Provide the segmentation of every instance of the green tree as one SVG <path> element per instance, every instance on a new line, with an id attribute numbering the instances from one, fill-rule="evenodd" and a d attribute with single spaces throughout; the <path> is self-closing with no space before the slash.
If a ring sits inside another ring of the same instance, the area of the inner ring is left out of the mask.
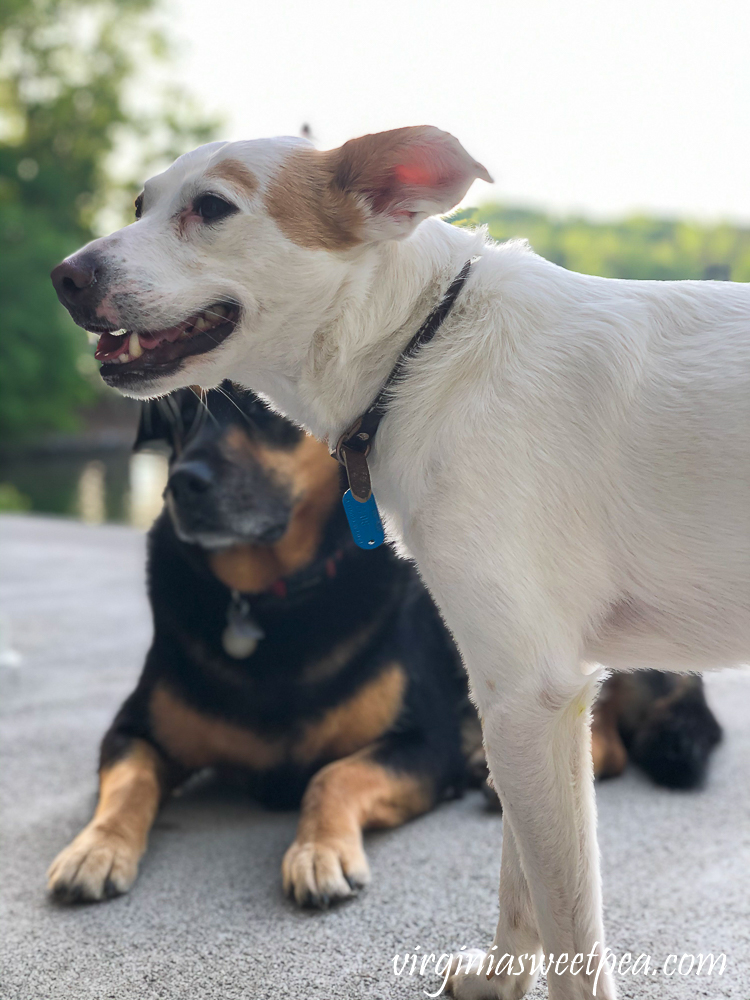
<path id="1" fill-rule="evenodd" d="M 77 406 L 91 400 L 99 389 L 89 375 L 93 367 L 84 332 L 75 327 L 57 301 L 49 280 L 49 270 L 62 258 L 95 235 L 96 217 L 105 205 L 121 223 L 140 179 L 179 153 L 211 137 L 216 124 L 200 117 L 187 99 L 163 86 L 145 104 L 134 96 L 135 86 L 149 65 L 156 66 L 168 57 L 168 45 L 154 17 L 157 0 L 0 0 L 0 257 L 0 433 L 3 443 L 47 430 L 73 428 Z M 132 163 L 128 176 L 116 176 L 113 154 Z"/>
<path id="2" fill-rule="evenodd" d="M 701 224 L 689 221 L 636 216 L 616 221 L 597 221 L 575 216 L 561 217 L 539 211 L 490 203 L 456 213 L 452 220 L 460 225 L 486 225 L 491 236 L 499 242 L 518 237 L 526 238 L 537 253 L 571 270 L 610 277 L 648 279 L 729 279 L 739 281 L 750 281 L 750 229 L 726 224 Z"/>

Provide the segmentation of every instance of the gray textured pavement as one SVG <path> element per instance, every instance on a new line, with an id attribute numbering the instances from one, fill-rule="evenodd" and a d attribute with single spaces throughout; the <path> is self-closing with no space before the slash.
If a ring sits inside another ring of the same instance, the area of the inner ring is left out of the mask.
<path id="1" fill-rule="evenodd" d="M 476 793 L 401 828 L 367 838 L 374 883 L 358 900 L 325 913 L 298 912 L 282 898 L 278 866 L 295 827 L 295 815 L 265 813 L 237 794 L 202 788 L 169 802 L 157 824 L 138 881 L 129 895 L 104 904 L 62 909 L 45 899 L 44 874 L 49 862 L 90 817 L 94 799 L 97 744 L 118 705 L 134 684 L 149 640 L 150 624 L 144 592 L 144 538 L 134 530 L 112 526 L 95 528 L 61 520 L 6 515 L 0 519 L 0 601 L 23 659 L 19 667 L 0 667 L 2 699 L 0 997 L 4 1000 L 227 1000 L 297 997 L 306 1000 L 415 999 L 437 988 L 437 979 L 393 975 L 393 955 L 489 944 L 495 917 L 502 820 L 484 812 Z M 728 964 L 723 977 L 622 977 L 620 996 L 673 1000 L 750 998 L 750 672 L 729 671 L 709 677 L 709 697 L 726 731 L 705 791 L 687 794 L 659 791 L 634 772 L 598 788 L 608 942 L 618 952 L 649 953 L 661 963 L 668 954 L 725 952 Z M 547 996 L 544 985 L 533 996 Z"/>

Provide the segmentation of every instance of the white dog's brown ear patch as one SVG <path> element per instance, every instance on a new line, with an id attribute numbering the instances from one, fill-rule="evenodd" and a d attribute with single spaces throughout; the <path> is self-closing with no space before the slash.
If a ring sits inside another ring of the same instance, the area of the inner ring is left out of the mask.
<path id="1" fill-rule="evenodd" d="M 266 198 L 267 208 L 287 237 L 303 246 L 330 249 L 346 249 L 359 243 L 406 237 L 425 217 L 449 211 L 460 201 L 475 179 L 492 180 L 486 169 L 471 157 L 452 135 L 429 126 L 419 126 L 368 135 L 347 142 L 338 149 L 322 152 L 307 148 L 295 150 L 286 160 L 278 176 L 270 186 Z"/>
<path id="2" fill-rule="evenodd" d="M 298 148 L 286 158 L 277 177 L 272 181 L 267 190 L 265 200 L 267 210 L 287 238 L 300 246 L 317 249 L 345 250 L 362 242 L 365 214 L 355 198 L 347 192 L 335 187 L 333 181 L 338 150 L 321 152 L 309 147 Z"/>

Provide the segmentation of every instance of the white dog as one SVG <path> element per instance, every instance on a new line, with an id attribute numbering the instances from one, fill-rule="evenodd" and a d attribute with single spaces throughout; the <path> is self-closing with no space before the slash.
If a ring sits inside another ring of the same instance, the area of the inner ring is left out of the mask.
<path id="1" fill-rule="evenodd" d="M 429 217 L 450 210 L 485 172 L 450 135 L 424 126 L 362 137 L 325 153 L 300 140 L 274 139 L 203 146 L 148 182 L 136 205 L 139 221 L 75 254 L 52 273 L 60 296 L 80 324 L 99 333 L 103 377 L 128 394 L 147 398 L 189 384 L 213 386 L 226 376 L 266 395 L 282 412 L 332 443 L 369 406 L 406 345 L 468 260 L 476 258 L 455 306 L 433 340 L 416 353 L 394 390 L 370 457 L 373 488 L 391 536 L 415 559 L 462 650 L 483 724 L 489 763 L 504 806 L 500 915 L 492 957 L 528 958 L 485 974 L 458 972 L 451 983 L 456 997 L 519 997 L 533 984 L 529 955 L 599 956 L 604 946 L 588 715 L 600 678 L 599 662 L 615 668 L 699 669 L 741 661 L 750 650 L 750 287 L 731 283 L 617 281 L 571 273 L 538 257 L 522 242 L 494 245 L 483 236 Z M 590 998 L 594 988 L 590 964 L 548 976 L 553 1000 Z M 613 998 L 614 982 L 606 974 L 598 979 L 597 997 Z"/>

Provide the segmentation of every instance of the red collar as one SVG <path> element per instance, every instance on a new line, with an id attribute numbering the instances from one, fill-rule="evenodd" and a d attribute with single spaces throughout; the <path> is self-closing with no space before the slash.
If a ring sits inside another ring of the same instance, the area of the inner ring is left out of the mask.
<path id="1" fill-rule="evenodd" d="M 282 577 L 275 581 L 264 591 L 257 595 L 247 595 L 250 600 L 271 597 L 280 600 L 287 600 L 316 587 L 325 581 L 333 579 L 337 576 L 339 565 L 348 547 L 339 549 L 332 555 L 314 563 L 309 567 L 298 572 L 288 577 Z"/>

